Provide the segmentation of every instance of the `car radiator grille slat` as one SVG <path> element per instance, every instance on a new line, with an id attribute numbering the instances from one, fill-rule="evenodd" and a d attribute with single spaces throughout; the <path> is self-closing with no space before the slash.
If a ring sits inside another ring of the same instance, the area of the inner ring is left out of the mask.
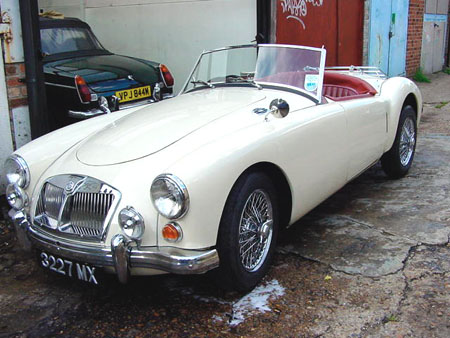
<path id="1" fill-rule="evenodd" d="M 63 202 L 64 198 L 64 189 L 60 188 L 49 183 L 45 183 L 44 191 L 43 206 L 45 211 L 48 216 L 55 219 L 58 219 L 59 215 L 60 208 Z"/>
<path id="2" fill-rule="evenodd" d="M 103 183 L 92 178 L 69 175 L 62 175 L 50 179 L 45 183 L 41 191 L 36 207 L 34 220 L 35 224 L 61 233 L 65 233 L 88 239 L 101 240 L 105 234 L 105 229 L 110 218 L 111 209 L 117 205 L 120 194 L 118 191 Z"/>
<path id="3" fill-rule="evenodd" d="M 75 232 L 85 236 L 98 236 L 102 233 L 103 227 L 103 223 L 115 197 L 111 194 L 95 193 L 76 193 L 73 197 L 72 207 L 69 220 Z"/>

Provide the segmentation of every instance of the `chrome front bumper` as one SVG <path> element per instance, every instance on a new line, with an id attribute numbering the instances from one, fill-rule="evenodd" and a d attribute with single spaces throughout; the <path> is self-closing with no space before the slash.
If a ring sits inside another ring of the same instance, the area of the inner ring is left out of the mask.
<path id="1" fill-rule="evenodd" d="M 131 268 L 149 268 L 177 274 L 201 274 L 219 266 L 218 252 L 214 249 L 208 250 L 190 250 L 168 247 L 154 247 L 138 248 L 130 245 L 130 241 L 120 234 L 116 235 L 112 238 L 110 247 L 86 243 L 81 244 L 70 241 L 63 241 L 58 237 L 42 231 L 31 225 L 26 214 L 22 211 L 10 210 L 9 215 L 12 219 L 16 228 L 17 236 L 22 245 L 26 248 L 30 247 L 29 242 L 34 246 L 54 254 L 88 263 L 100 267 L 114 267 L 116 273 L 120 282 L 126 283 L 129 277 Z"/>

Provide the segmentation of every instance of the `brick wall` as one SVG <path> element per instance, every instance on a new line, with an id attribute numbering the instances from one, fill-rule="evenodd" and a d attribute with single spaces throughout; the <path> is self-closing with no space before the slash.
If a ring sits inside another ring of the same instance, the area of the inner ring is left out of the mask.
<path id="1" fill-rule="evenodd" d="M 29 142 L 31 138 L 29 116 L 26 84 L 24 80 L 25 78 L 25 64 L 22 62 L 16 62 L 14 63 L 8 63 L 4 64 L 5 76 L 9 110 L 9 115 L 11 127 L 13 147 L 16 149 Z"/>
<path id="2" fill-rule="evenodd" d="M 25 67 L 24 63 L 14 63 L 10 64 L 5 64 L 5 75 L 7 87 L 8 95 L 8 99 L 10 110 L 20 106 L 28 106 L 27 97 L 27 91 L 26 84 L 23 80 L 25 79 Z"/>
<path id="3" fill-rule="evenodd" d="M 370 11 L 369 13 L 370 5 L 370 0 L 365 0 L 364 3 L 364 15 L 363 36 L 363 48 L 362 65 L 368 65 L 369 40 L 370 26 Z"/>
<path id="4" fill-rule="evenodd" d="M 418 68 L 420 67 L 421 57 L 422 42 L 423 28 L 423 22 L 425 6 L 425 0 L 410 0 L 409 9 L 408 35 L 407 40 L 407 46 L 406 69 L 407 76 L 413 76 Z"/>

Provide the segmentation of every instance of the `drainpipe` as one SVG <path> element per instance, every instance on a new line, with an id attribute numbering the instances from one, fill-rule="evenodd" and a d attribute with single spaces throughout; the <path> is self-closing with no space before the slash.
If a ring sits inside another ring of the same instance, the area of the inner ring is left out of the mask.
<path id="1" fill-rule="evenodd" d="M 40 35 L 39 24 L 38 5 L 37 0 L 20 0 L 20 10 L 22 30 L 26 75 L 26 80 L 30 119 L 31 132 L 32 140 L 47 133 L 50 131 L 49 124 L 49 116 L 46 105 L 46 94 L 41 52 L 40 51 Z"/>
<path id="2" fill-rule="evenodd" d="M 269 43 L 270 38 L 271 10 L 271 2 L 264 0 L 257 0 L 257 34 L 255 38 L 257 43 Z"/>

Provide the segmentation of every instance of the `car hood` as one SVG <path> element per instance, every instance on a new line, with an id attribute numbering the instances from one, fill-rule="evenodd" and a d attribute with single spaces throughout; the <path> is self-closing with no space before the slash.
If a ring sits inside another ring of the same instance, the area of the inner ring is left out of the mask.
<path id="1" fill-rule="evenodd" d="M 51 62 L 44 64 L 44 69 L 47 74 L 52 74 L 56 76 L 67 77 L 73 78 L 76 74 L 82 76 L 90 87 L 97 92 L 102 92 L 114 89 L 124 89 L 122 88 L 110 88 L 112 80 L 123 79 L 131 83 L 123 84 L 124 88 L 137 83 L 144 84 L 150 84 L 158 81 L 157 64 L 153 62 L 141 60 L 124 56 L 111 54 L 109 55 L 101 55 L 71 58 Z"/>
<path id="2" fill-rule="evenodd" d="M 89 137 L 78 146 L 77 157 L 80 162 L 89 165 L 109 165 L 127 162 L 153 154 L 173 144 L 189 134 L 218 119 L 227 114 L 264 99 L 265 95 L 260 91 L 242 91 L 237 88 L 224 90 L 218 89 L 204 90 L 182 95 L 170 100 L 166 100 L 150 105 L 108 125 L 97 133 Z"/>

